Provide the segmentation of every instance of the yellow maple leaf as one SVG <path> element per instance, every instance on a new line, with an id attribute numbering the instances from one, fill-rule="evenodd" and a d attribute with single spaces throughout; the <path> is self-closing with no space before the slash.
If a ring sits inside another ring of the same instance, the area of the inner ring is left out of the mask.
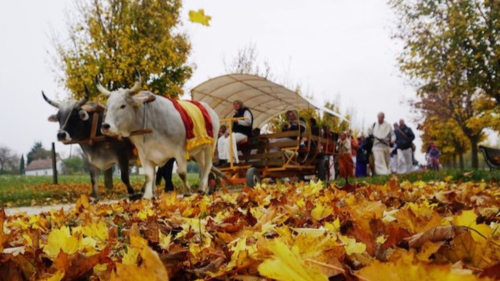
<path id="1" fill-rule="evenodd" d="M 139 255 L 140 250 L 136 248 L 128 246 L 127 248 L 127 252 L 123 255 L 122 262 L 123 264 L 128 265 L 136 265 L 137 259 Z"/>
<path id="2" fill-rule="evenodd" d="M 359 271 L 357 275 L 362 277 L 363 279 L 373 281 L 388 281 L 405 280 L 409 281 L 432 280 L 462 281 L 477 280 L 476 276 L 472 274 L 458 274 L 452 271 L 450 265 L 436 265 L 420 262 L 415 258 L 413 253 L 400 250 L 397 250 L 391 257 L 391 261 L 387 262 L 381 262 L 376 260 Z"/>
<path id="3" fill-rule="evenodd" d="M 140 267 L 133 265 L 124 264 L 116 263 L 116 272 L 112 272 L 110 280 L 113 281 L 149 281 L 156 280 L 160 281 L 162 279 L 156 279 L 154 272 L 149 269 L 144 267 Z M 167 278 L 163 280 L 168 280 Z"/>
<path id="4" fill-rule="evenodd" d="M 312 217 L 317 220 L 320 220 L 334 213 L 333 207 L 319 203 L 312 209 L 311 214 Z"/>
<path id="5" fill-rule="evenodd" d="M 248 239 L 245 238 L 241 239 L 237 239 L 236 243 L 230 248 L 233 253 L 231 256 L 231 260 L 226 267 L 230 268 L 237 267 L 248 263 L 250 258 L 255 254 L 257 250 L 255 245 L 247 245 L 247 240 Z"/>
<path id="6" fill-rule="evenodd" d="M 462 212 L 458 217 L 454 217 L 454 221 L 455 225 L 468 227 L 472 229 L 471 234 L 472 238 L 477 242 L 486 242 L 486 238 L 490 236 L 493 230 L 488 226 L 484 224 L 476 224 L 477 216 L 473 210 L 462 211 Z"/>
<path id="7" fill-rule="evenodd" d="M 172 237 L 170 234 L 166 235 L 164 235 L 160 230 L 159 233 L 159 244 L 162 249 L 167 250 L 169 249 L 172 242 L 172 240 L 171 242 Z"/>
<path id="8" fill-rule="evenodd" d="M 49 257 L 54 258 L 59 254 L 60 250 L 68 254 L 73 254 L 78 250 L 80 246 L 79 239 L 75 237 L 70 234 L 70 228 L 64 226 L 59 229 L 53 229 L 49 234 L 47 239 L 47 243 L 44 247 L 44 251 Z"/>
<path id="9" fill-rule="evenodd" d="M 358 242 L 353 238 L 347 237 L 348 236 L 338 235 L 339 239 L 341 240 L 344 245 L 345 250 L 348 255 L 355 254 L 361 254 L 365 252 L 366 250 L 366 246 L 364 243 Z"/>
<path id="10" fill-rule="evenodd" d="M 189 20 L 194 23 L 198 23 L 205 26 L 209 26 L 209 21 L 211 20 L 211 16 L 205 15 L 205 13 L 203 9 L 199 9 L 198 11 L 189 11 Z"/>
<path id="11" fill-rule="evenodd" d="M 328 277 L 324 274 L 312 268 L 307 267 L 301 258 L 296 247 L 289 249 L 287 245 L 277 238 L 275 240 L 267 244 L 267 249 L 272 252 L 274 256 L 265 260 L 259 265 L 258 270 L 260 274 L 266 277 L 282 281 L 327 281 Z"/>
<path id="12" fill-rule="evenodd" d="M 58 271 L 50 277 L 39 280 L 42 281 L 59 281 L 63 279 L 65 275 L 65 272 L 61 271 Z"/>
<path id="13" fill-rule="evenodd" d="M 338 217 L 333 223 L 325 222 L 324 227 L 329 230 L 333 232 L 340 232 L 340 221 Z"/>
<path id="14" fill-rule="evenodd" d="M 83 234 L 89 237 L 95 238 L 96 240 L 103 241 L 107 241 L 108 239 L 108 229 L 106 225 L 103 221 L 101 221 L 97 223 L 93 223 L 89 225 L 84 226 L 82 229 Z"/>

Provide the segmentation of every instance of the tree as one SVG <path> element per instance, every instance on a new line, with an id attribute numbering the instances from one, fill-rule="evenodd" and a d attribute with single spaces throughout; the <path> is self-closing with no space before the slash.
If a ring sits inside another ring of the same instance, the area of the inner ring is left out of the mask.
<path id="1" fill-rule="evenodd" d="M 431 114 L 426 114 L 425 119 L 422 125 L 418 128 L 423 131 L 422 140 L 424 144 L 421 149 L 421 152 L 426 153 L 427 145 L 432 141 L 437 144 L 442 154 L 441 159 L 442 164 L 450 163 L 453 168 L 457 168 L 456 164 L 458 159 L 460 169 L 464 169 L 464 161 L 463 156 L 466 151 L 470 149 L 470 142 L 453 120 L 450 120 L 443 122 L 439 116 Z"/>
<path id="2" fill-rule="evenodd" d="M 15 156 L 10 148 L 9 148 L 5 146 L 0 146 L 0 174 L 4 173 L 4 170 L 12 160 Z"/>
<path id="3" fill-rule="evenodd" d="M 484 136 L 484 128 L 498 128 L 495 107 L 500 100 L 500 84 L 497 78 L 500 73 L 500 49 L 496 43 L 500 39 L 498 31 L 494 27 L 498 27 L 499 12 L 491 10 L 498 6 L 490 1 L 468 0 L 457 1 L 443 0 L 419 0 L 413 1 L 391 0 L 399 19 L 397 38 L 403 41 L 404 49 L 399 58 L 400 67 L 403 72 L 418 81 L 419 91 L 423 107 L 441 116 L 441 120 L 454 120 L 470 142 L 473 169 L 478 167 L 477 145 Z"/>
<path id="4" fill-rule="evenodd" d="M 33 160 L 49 158 L 51 157 L 51 152 L 47 150 L 44 149 L 42 143 L 40 142 L 35 142 L 35 143 L 28 154 L 27 155 L 27 164 L 29 165 Z"/>
<path id="5" fill-rule="evenodd" d="M 404 49 L 399 58 L 402 70 L 413 78 L 422 79 L 424 84 L 435 84 L 441 87 L 449 85 L 450 80 L 457 76 L 461 77 L 460 82 L 462 87 L 472 92 L 479 91 L 495 99 L 500 104 L 500 44 L 500 1 L 484 0 L 462 0 L 458 1 L 444 0 L 417 0 L 413 1 L 395 0 L 389 0 L 398 18 L 398 28 L 395 37 L 403 41 Z"/>
<path id="6" fill-rule="evenodd" d="M 73 156 L 63 160 L 63 164 L 64 174 L 71 174 L 78 173 L 83 171 L 83 166 L 84 160 L 79 156 Z"/>
<path id="7" fill-rule="evenodd" d="M 272 79 L 271 69 L 268 61 L 264 61 L 262 67 L 259 63 L 258 54 L 257 48 L 255 43 L 250 43 L 237 51 L 239 52 L 229 64 L 224 60 L 225 69 L 227 73 L 235 73 L 257 75 L 263 77 L 267 79 Z"/>
<path id="8" fill-rule="evenodd" d="M 25 173 L 25 162 L 24 155 L 22 155 L 21 158 L 19 168 L 19 174 L 24 175 Z"/>
<path id="9" fill-rule="evenodd" d="M 64 44 L 65 41 L 56 41 L 57 61 L 57 67 L 61 69 L 65 76 L 59 79 L 70 90 L 75 98 L 80 98 L 84 92 L 83 84 L 93 84 L 95 75 L 103 74 L 101 83 L 110 89 L 124 87 L 128 88 L 132 86 L 134 67 L 138 68 L 143 78 L 144 83 L 143 88 L 163 96 L 177 97 L 183 93 L 182 86 L 192 75 L 192 68 L 186 64 L 187 59 L 191 49 L 187 36 L 176 29 L 180 22 L 180 11 L 182 4 L 181 0 L 95 0 L 91 1 L 79 1 L 75 11 L 70 18 L 74 21 L 68 24 L 69 44 Z"/>

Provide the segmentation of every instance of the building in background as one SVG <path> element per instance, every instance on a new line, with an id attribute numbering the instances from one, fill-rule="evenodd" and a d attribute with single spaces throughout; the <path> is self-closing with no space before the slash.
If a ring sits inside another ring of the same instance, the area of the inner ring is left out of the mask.
<path id="1" fill-rule="evenodd" d="M 25 168 L 25 175 L 30 176 L 53 176 L 52 161 L 49 157 L 44 159 L 40 159 L 34 160 Z M 58 174 L 62 174 L 63 171 L 62 166 L 62 161 L 58 159 L 56 163 L 56 167 Z"/>

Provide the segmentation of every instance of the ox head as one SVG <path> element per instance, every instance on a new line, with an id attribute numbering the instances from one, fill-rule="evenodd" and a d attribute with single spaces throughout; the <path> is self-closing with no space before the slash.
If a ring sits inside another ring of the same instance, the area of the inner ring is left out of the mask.
<path id="1" fill-rule="evenodd" d="M 144 95 L 136 95 L 141 90 L 141 77 L 137 69 L 135 69 L 135 83 L 131 89 L 123 89 L 123 88 L 113 91 L 109 91 L 100 84 L 98 79 L 96 76 L 96 81 L 97 89 L 102 93 L 108 96 L 104 121 L 101 127 L 101 130 L 103 134 L 111 136 L 126 137 L 130 136 L 132 131 L 140 129 L 141 125 L 136 117 L 139 113 L 138 109 L 148 100 L 148 96 Z"/>
<path id="2" fill-rule="evenodd" d="M 47 119 L 52 122 L 59 122 L 60 126 L 57 136 L 58 141 L 65 142 L 76 140 L 83 140 L 90 137 L 92 115 L 88 113 L 97 111 L 101 111 L 105 108 L 96 103 L 90 102 L 87 103 L 90 93 L 85 85 L 85 96 L 81 99 L 77 101 L 72 101 L 58 102 L 50 100 L 42 90 L 42 95 L 46 102 L 58 109 L 58 112 L 54 115 L 52 115 Z"/>

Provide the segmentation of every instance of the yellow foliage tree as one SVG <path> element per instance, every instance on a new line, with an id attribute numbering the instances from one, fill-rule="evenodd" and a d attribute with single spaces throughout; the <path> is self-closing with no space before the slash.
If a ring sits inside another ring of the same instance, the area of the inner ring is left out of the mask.
<path id="1" fill-rule="evenodd" d="M 116 89 L 122 87 L 130 87 L 133 83 L 133 73 L 135 66 L 140 70 L 144 83 L 143 88 L 160 95 L 176 97 L 183 93 L 182 88 L 185 81 L 191 77 L 192 69 L 186 62 L 191 49 L 190 43 L 186 35 L 176 29 L 180 24 L 180 10 L 183 2 L 179 0 L 97 0 L 93 1 L 79 1 L 71 17 L 72 21 L 68 27 L 69 43 L 61 41 L 56 43 L 57 57 L 57 66 L 63 71 L 64 75 L 60 80 L 76 99 L 84 94 L 83 84 L 92 84 L 96 75 L 102 75 L 101 83 L 109 89 Z"/>

